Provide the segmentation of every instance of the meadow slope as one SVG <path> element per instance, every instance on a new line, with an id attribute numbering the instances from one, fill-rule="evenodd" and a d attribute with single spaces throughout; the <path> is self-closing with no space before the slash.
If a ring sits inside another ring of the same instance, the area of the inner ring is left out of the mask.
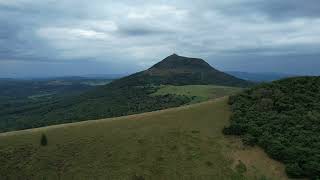
<path id="1" fill-rule="evenodd" d="M 0 134 L 0 179 L 220 179 L 287 179 L 284 173 L 284 166 L 270 159 L 259 148 L 249 148 L 242 146 L 238 139 L 226 137 L 222 134 L 223 127 L 228 125 L 230 113 L 226 97 L 207 102 L 171 109 L 123 117 L 89 121 L 47 127 Z M 48 146 L 41 146 L 40 141 L 42 133 L 46 135 L 48 142 Z"/>

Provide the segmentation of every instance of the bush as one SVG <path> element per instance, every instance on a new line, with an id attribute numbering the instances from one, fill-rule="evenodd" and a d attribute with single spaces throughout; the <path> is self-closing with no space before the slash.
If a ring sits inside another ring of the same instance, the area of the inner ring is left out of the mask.
<path id="1" fill-rule="evenodd" d="M 40 143 L 42 147 L 43 146 L 46 146 L 48 143 L 47 138 L 45 134 L 42 134 Z"/>
<path id="2" fill-rule="evenodd" d="M 143 176 L 135 175 L 134 176 L 133 175 L 131 179 L 134 180 L 145 180 L 145 178 Z"/>
<path id="3" fill-rule="evenodd" d="M 292 178 L 302 178 L 303 176 L 302 177 L 303 172 L 302 168 L 297 164 L 299 163 L 293 163 L 291 164 L 287 164 L 286 167 L 286 171 L 288 175 Z"/>
<path id="4" fill-rule="evenodd" d="M 239 160 L 237 165 L 236 166 L 236 171 L 240 174 L 242 174 L 246 172 L 247 170 L 246 166 L 243 162 Z"/>
<path id="5" fill-rule="evenodd" d="M 243 141 L 245 145 L 254 146 L 256 144 L 257 140 L 255 137 L 249 134 L 248 134 L 244 136 Z"/>

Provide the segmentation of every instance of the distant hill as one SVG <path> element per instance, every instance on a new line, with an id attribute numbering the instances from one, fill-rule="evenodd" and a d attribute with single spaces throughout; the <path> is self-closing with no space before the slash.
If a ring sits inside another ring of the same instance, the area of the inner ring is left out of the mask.
<path id="1" fill-rule="evenodd" d="M 100 79 L 98 78 L 103 79 L 118 79 L 126 76 L 129 74 L 88 74 L 86 75 L 82 75 L 81 77 L 91 78 Z"/>
<path id="2" fill-rule="evenodd" d="M 162 84 L 171 85 L 203 85 L 210 84 L 228 86 L 246 87 L 254 84 L 248 81 L 237 78 L 233 76 L 217 70 L 212 67 L 206 62 L 202 59 L 185 57 L 174 54 L 164 59 L 150 68 L 144 71 L 136 73 L 132 75 L 126 77 L 114 82 L 114 84 L 118 84 L 130 86 L 135 85 L 144 85 L 149 84 L 158 85 Z"/>
<path id="3" fill-rule="evenodd" d="M 19 100 L 19 101 L 28 99 L 28 97 L 33 96 L 52 95 L 60 95 L 64 96 L 74 94 L 80 94 L 94 88 L 94 86 L 103 84 L 104 85 L 111 82 L 111 79 L 99 79 L 76 77 L 61 77 L 57 78 L 53 78 L 47 79 L 48 78 L 38 79 L 32 79 L 27 80 L 27 79 L 0 79 L 0 104 L 4 103 L 4 99 Z M 50 96 L 51 99 L 55 97 Z"/>
<path id="4" fill-rule="evenodd" d="M 231 71 L 227 71 L 227 73 L 228 73 L 238 78 L 239 78 L 250 81 L 255 82 L 269 82 L 282 79 L 285 78 L 297 76 L 299 75 L 290 74 L 280 73 L 265 72 L 267 73 L 261 72 L 262 73 L 247 72 Z"/>
<path id="5" fill-rule="evenodd" d="M 161 93 L 156 93 L 159 89 L 166 85 L 180 86 L 185 85 L 210 85 L 246 87 L 253 83 L 239 79 L 225 73 L 219 71 L 213 68 L 202 59 L 190 58 L 179 56 L 174 54 L 168 57 L 146 70 L 111 82 L 112 83 L 95 88 L 76 96 L 64 98 L 47 98 L 43 100 L 43 96 L 25 104 L 9 103 L 4 102 L 0 103 L 0 131 L 10 131 L 20 129 L 25 129 L 63 123 L 111 117 L 115 117 L 175 107 L 194 102 L 198 102 L 199 99 L 205 100 L 205 97 L 219 97 L 229 95 L 239 91 L 239 88 L 235 89 L 224 87 L 219 88 L 202 86 L 196 87 L 190 86 L 183 88 L 186 93 L 177 93 L 173 92 Z M 207 94 L 202 97 L 197 97 L 199 93 L 194 94 L 191 92 L 203 92 Z"/>
<path id="6" fill-rule="evenodd" d="M 231 97 L 229 102 L 232 107 L 233 115 L 231 119 L 231 125 L 223 131 L 227 134 L 240 135 L 245 143 L 251 145 L 258 145 L 264 149 L 272 158 L 279 160 L 285 163 L 287 172 L 290 177 L 296 178 L 307 177 L 310 179 L 320 179 L 320 84 L 320 77 L 296 77 L 262 84 Z"/>

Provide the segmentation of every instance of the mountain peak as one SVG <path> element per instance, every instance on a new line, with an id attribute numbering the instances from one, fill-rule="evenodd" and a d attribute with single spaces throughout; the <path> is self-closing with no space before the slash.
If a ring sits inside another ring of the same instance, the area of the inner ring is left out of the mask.
<path id="1" fill-rule="evenodd" d="M 210 84 L 228 86 L 236 86 L 245 87 L 251 85 L 251 83 L 247 81 L 240 79 L 220 71 L 212 67 L 205 61 L 203 59 L 186 57 L 180 56 L 176 54 L 172 54 L 148 69 L 134 74 L 110 83 L 123 86 L 142 86 L 147 84 L 158 85 L 205 85 Z"/>
<path id="2" fill-rule="evenodd" d="M 174 53 L 168 57 L 173 57 L 180 56 L 178 54 Z"/>
<path id="3" fill-rule="evenodd" d="M 197 71 L 201 70 L 202 71 L 213 70 L 214 68 L 212 67 L 206 62 L 202 59 L 186 57 L 177 55 L 178 54 L 172 54 L 150 68 L 150 70 L 154 70 L 155 69 L 160 70 L 158 69 L 165 70 L 188 70 Z"/>

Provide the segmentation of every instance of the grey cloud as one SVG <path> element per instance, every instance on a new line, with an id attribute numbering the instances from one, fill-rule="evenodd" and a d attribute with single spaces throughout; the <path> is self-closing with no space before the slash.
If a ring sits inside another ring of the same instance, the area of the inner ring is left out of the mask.
<path id="1" fill-rule="evenodd" d="M 123 34 L 129 36 L 144 36 L 155 35 L 164 34 L 175 33 L 169 30 L 159 30 L 150 28 L 138 27 L 125 27 L 122 29 L 120 29 L 120 34 Z"/>
<path id="2" fill-rule="evenodd" d="M 222 6 L 219 12 L 231 14 L 236 16 L 240 14 L 258 14 L 265 15 L 277 21 L 281 20 L 285 20 L 297 18 L 320 18 L 320 1 L 316 0 L 309 0 L 305 1 L 299 0 L 267 0 L 269 1 L 261 0 L 244 0 L 242 1 L 236 1 L 228 6 Z"/>
<path id="3" fill-rule="evenodd" d="M 58 1 L 54 0 L 16 0 L 0 1 L 0 61 L 11 61 L 35 64 L 39 63 L 66 62 L 76 64 L 81 62 L 94 63 L 98 62 L 110 66 L 114 66 L 120 62 L 124 69 L 141 69 L 153 63 L 174 52 L 184 55 L 204 58 L 223 68 L 242 66 L 248 58 L 253 60 L 254 64 L 272 64 L 282 66 L 286 62 L 292 62 L 292 57 L 316 59 L 320 44 L 320 1 L 316 0 L 301 1 L 297 0 L 237 0 L 217 1 L 205 0 L 190 2 L 180 0 L 174 1 L 153 1 L 139 0 L 131 1 L 127 0 L 119 2 L 100 0 L 87 1 L 83 0 Z M 293 64 L 301 65 L 296 60 Z M 230 66 L 233 62 L 235 66 Z M 85 68 L 80 68 L 83 72 Z"/>
<path id="4" fill-rule="evenodd" d="M 270 56 L 266 55 L 249 55 L 251 56 L 243 55 L 235 55 L 231 54 L 225 55 L 221 55 L 208 58 L 210 63 L 211 64 L 221 69 L 232 71 L 260 72 L 275 72 L 302 75 L 320 75 L 319 69 L 320 65 L 319 59 L 320 55 L 318 52 L 317 54 L 281 55 L 274 55 Z"/>
<path id="5" fill-rule="evenodd" d="M 268 1 L 262 1 L 256 5 L 257 8 L 267 13 L 267 14 L 275 19 L 278 18 L 285 18 L 285 19 L 306 17 L 319 18 L 320 16 L 320 1 L 316 0 L 300 1 L 302 0 L 270 0 Z"/>

